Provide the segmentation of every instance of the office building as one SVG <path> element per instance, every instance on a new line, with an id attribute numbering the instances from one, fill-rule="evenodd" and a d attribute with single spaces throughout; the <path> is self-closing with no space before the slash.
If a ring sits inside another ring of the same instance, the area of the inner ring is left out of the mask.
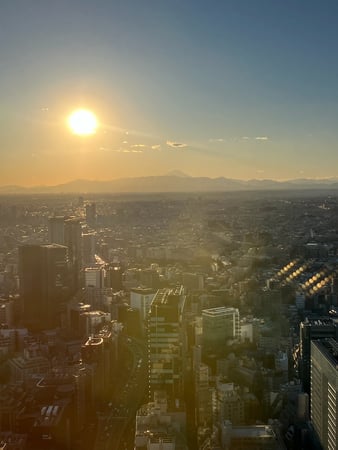
<path id="1" fill-rule="evenodd" d="M 300 377 L 302 381 L 303 389 L 306 393 L 310 394 L 310 379 L 311 357 L 311 340 L 318 340 L 328 338 L 338 339 L 338 318 L 320 317 L 311 319 L 306 318 L 300 325 Z"/>
<path id="2" fill-rule="evenodd" d="M 121 291 L 123 288 L 122 280 L 123 276 L 123 268 L 118 264 L 110 264 L 106 266 L 106 273 L 105 286 L 109 288 L 111 288 L 115 291 Z"/>
<path id="3" fill-rule="evenodd" d="M 215 423 L 221 424 L 224 420 L 228 420 L 235 425 L 240 425 L 244 423 L 245 415 L 244 401 L 240 394 L 239 386 L 235 386 L 234 383 L 229 383 L 220 378 L 216 380 L 216 385 L 213 394 L 213 411 Z"/>
<path id="4" fill-rule="evenodd" d="M 91 366 L 94 372 L 92 389 L 94 402 L 100 403 L 106 400 L 109 395 L 111 395 L 114 381 L 114 371 L 116 370 L 117 350 L 116 340 L 117 336 L 114 330 L 109 329 L 108 325 L 100 330 L 97 334 L 92 334 L 82 346 L 81 349 L 81 354 L 83 362 Z"/>
<path id="5" fill-rule="evenodd" d="M 152 302 L 157 291 L 150 288 L 135 288 L 130 291 L 130 307 L 139 311 L 141 323 L 144 323 L 147 318 L 150 308 Z"/>
<path id="6" fill-rule="evenodd" d="M 96 226 L 96 204 L 94 203 L 88 203 L 90 204 L 86 204 L 85 208 L 86 218 L 86 222 L 89 226 L 94 227 Z"/>
<path id="7" fill-rule="evenodd" d="M 65 217 L 63 216 L 56 216 L 52 217 L 48 217 L 48 241 L 49 243 L 53 243 L 61 245 L 65 245 Z"/>
<path id="8" fill-rule="evenodd" d="M 49 244 L 45 245 L 26 245 L 19 247 L 19 263 L 20 293 L 23 304 L 23 321 L 27 325 L 37 329 L 44 329 L 54 327 L 60 325 L 60 316 L 69 294 L 69 270 L 67 254 L 67 247 L 56 244 Z"/>
<path id="9" fill-rule="evenodd" d="M 180 398 L 182 394 L 183 382 L 182 377 L 183 367 L 182 362 L 184 342 L 182 328 L 182 319 L 185 303 L 185 297 L 183 287 L 181 286 L 174 289 L 162 289 L 158 290 L 151 304 L 148 319 L 148 340 L 149 374 L 149 389 L 150 399 L 156 390 L 166 391 L 169 400 Z"/>
<path id="10" fill-rule="evenodd" d="M 324 339 L 311 342 L 311 418 L 313 426 L 324 449 L 325 450 L 336 450 L 338 447 L 338 432 L 337 428 L 338 424 L 338 342 L 334 339 Z"/>
<path id="11" fill-rule="evenodd" d="M 40 347 L 37 345 L 33 346 L 33 345 L 25 349 L 23 354 L 10 359 L 8 363 L 10 370 L 12 379 L 15 383 L 26 382 L 33 378 L 36 378 L 44 376 L 50 371 L 51 367 L 50 362 L 47 357 L 43 356 Z"/>
<path id="12" fill-rule="evenodd" d="M 240 340 L 240 331 L 239 310 L 235 308 L 218 307 L 202 310 L 203 337 L 202 339 L 203 345 L 203 353 L 207 354 L 222 355 L 225 349 L 227 342 L 231 340 Z"/>
<path id="13" fill-rule="evenodd" d="M 58 216 L 48 218 L 48 239 L 50 244 L 54 244 L 65 245 L 68 250 L 68 255 L 71 283 L 70 288 L 74 294 L 79 287 L 80 272 L 82 264 L 82 227 L 80 218 Z"/>
<path id="14" fill-rule="evenodd" d="M 13 325 L 14 321 L 14 300 L 12 299 L 4 299 L 0 298 L 0 324 L 7 326 L 5 327 L 10 327 Z"/>
<path id="15" fill-rule="evenodd" d="M 195 368 L 194 373 L 194 382 L 195 404 L 195 419 L 197 425 L 207 424 L 211 424 L 212 419 L 213 415 L 213 390 L 210 386 L 210 368 L 206 365 L 201 363 Z"/>
<path id="16" fill-rule="evenodd" d="M 82 261 L 84 266 L 90 265 L 94 263 L 95 263 L 96 245 L 96 235 L 95 231 L 90 233 L 83 233 L 82 236 Z"/>
<path id="17" fill-rule="evenodd" d="M 171 409 L 164 392 L 157 392 L 154 396 L 154 401 L 142 406 L 137 412 L 136 419 L 134 449 L 168 450 L 183 449 L 187 448 L 185 440 L 186 420 L 186 413 L 182 405 L 177 404 Z"/>
<path id="18" fill-rule="evenodd" d="M 98 266 L 96 267 L 89 267 L 85 268 L 84 272 L 85 282 L 85 287 L 89 287 L 102 288 L 104 287 L 104 281 L 105 271 L 103 267 L 104 266 Z"/>
<path id="19" fill-rule="evenodd" d="M 80 285 L 80 274 L 82 267 L 82 227 L 81 220 L 77 218 L 70 218 L 65 220 L 65 229 L 64 233 L 65 237 L 65 241 L 64 245 L 66 245 L 68 249 L 68 258 L 70 266 L 71 274 L 71 289 L 73 294 L 79 289 Z"/>

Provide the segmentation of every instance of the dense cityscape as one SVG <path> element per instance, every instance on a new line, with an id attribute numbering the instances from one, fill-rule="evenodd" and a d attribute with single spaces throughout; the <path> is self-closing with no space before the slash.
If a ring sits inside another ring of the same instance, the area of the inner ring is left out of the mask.
<path id="1" fill-rule="evenodd" d="M 338 270 L 338 199 L 336 192 L 312 191 L 97 195 L 92 194 L 46 195 L 2 195 L 0 202 L 0 447 L 7 450 L 68 449 L 102 450 L 265 449 L 337 449 L 338 387 Z"/>

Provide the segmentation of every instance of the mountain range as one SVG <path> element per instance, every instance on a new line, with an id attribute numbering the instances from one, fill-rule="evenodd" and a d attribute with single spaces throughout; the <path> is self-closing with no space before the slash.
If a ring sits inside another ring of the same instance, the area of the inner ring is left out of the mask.
<path id="1" fill-rule="evenodd" d="M 320 189 L 333 190 L 338 189 L 338 178 L 318 179 L 296 179 L 284 181 L 278 181 L 267 179 L 262 179 L 242 180 L 220 177 L 216 178 L 202 177 L 193 177 L 176 170 L 162 176 L 153 176 L 115 179 L 104 181 L 80 179 L 71 181 L 67 183 L 51 186 L 45 185 L 30 187 L 26 187 L 15 185 L 0 186 L 0 194 L 4 194 L 61 193 L 125 193 L 196 192 L 210 192 L 260 190 L 295 190 L 299 189 L 314 190 Z"/>

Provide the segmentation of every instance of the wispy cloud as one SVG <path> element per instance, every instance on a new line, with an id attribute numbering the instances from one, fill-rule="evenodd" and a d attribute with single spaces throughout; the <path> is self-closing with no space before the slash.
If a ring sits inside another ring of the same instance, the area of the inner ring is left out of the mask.
<path id="1" fill-rule="evenodd" d="M 267 136 L 259 136 L 255 137 L 255 140 L 260 141 L 268 141 L 269 139 L 269 137 Z"/>
<path id="2" fill-rule="evenodd" d="M 131 145 L 131 148 L 143 148 L 148 147 L 144 144 L 135 144 Z"/>
<path id="3" fill-rule="evenodd" d="M 135 149 L 117 148 L 101 147 L 98 149 L 104 152 L 127 153 L 143 153 L 143 150 Z"/>
<path id="4" fill-rule="evenodd" d="M 178 142 L 172 141 L 167 140 L 166 144 L 171 147 L 174 148 L 183 148 L 187 147 L 187 144 Z"/>
<path id="5" fill-rule="evenodd" d="M 241 136 L 239 139 L 242 141 L 268 141 L 269 139 L 269 137 L 267 136 L 254 136 L 256 137 L 248 136 Z"/>
<path id="6" fill-rule="evenodd" d="M 224 139 L 222 138 L 210 138 L 209 141 L 211 143 L 219 143 L 224 142 Z"/>
<path id="7" fill-rule="evenodd" d="M 151 149 L 156 150 L 161 150 L 161 145 L 159 144 L 155 144 L 157 145 L 153 145 L 152 144 Z"/>

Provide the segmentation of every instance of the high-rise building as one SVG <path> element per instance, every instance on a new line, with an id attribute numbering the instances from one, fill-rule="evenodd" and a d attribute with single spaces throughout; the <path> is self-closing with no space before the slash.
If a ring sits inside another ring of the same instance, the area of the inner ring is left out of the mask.
<path id="1" fill-rule="evenodd" d="M 130 290 L 130 306 L 134 309 L 139 311 L 141 323 L 145 321 L 148 315 L 150 308 L 152 302 L 156 293 L 156 291 L 151 288 L 135 288 Z"/>
<path id="2" fill-rule="evenodd" d="M 203 353 L 210 354 L 221 355 L 223 352 L 227 341 L 234 339 L 240 339 L 240 331 L 239 310 L 236 308 L 219 307 L 202 310 L 203 336 Z"/>
<path id="3" fill-rule="evenodd" d="M 73 293 L 74 293 L 79 289 L 80 285 L 80 275 L 82 267 L 82 228 L 81 219 L 77 218 L 70 218 L 65 220 L 65 225 L 64 232 L 65 240 L 64 245 L 66 245 L 68 249 L 68 258 L 70 263 L 72 284 L 71 288 Z"/>
<path id="4" fill-rule="evenodd" d="M 64 226 L 65 220 L 64 216 L 55 216 L 53 217 L 49 217 L 48 220 L 48 242 L 63 245 L 65 244 Z"/>
<path id="5" fill-rule="evenodd" d="M 336 450 L 338 447 L 338 432 L 337 428 L 338 424 L 338 342 L 331 338 L 311 342 L 311 420 L 322 445 L 325 450 Z"/>
<path id="6" fill-rule="evenodd" d="M 89 203 L 88 205 L 87 203 L 85 208 L 86 214 L 86 221 L 89 226 L 94 227 L 96 226 L 96 204 L 94 203 Z"/>
<path id="7" fill-rule="evenodd" d="M 330 338 L 338 339 L 338 319 L 326 317 L 311 318 L 311 319 L 306 318 L 300 325 L 300 377 L 302 381 L 303 389 L 306 393 L 310 394 L 310 379 L 311 357 L 311 340 L 316 340 Z"/>
<path id="8" fill-rule="evenodd" d="M 184 342 L 182 328 L 182 318 L 185 305 L 185 298 L 183 286 L 172 289 L 167 288 L 158 290 L 151 304 L 148 319 L 148 340 L 149 374 L 149 394 L 152 399 L 154 392 L 160 390 L 167 391 L 168 399 L 173 400 L 182 396 L 182 356 Z"/>
<path id="9" fill-rule="evenodd" d="M 83 233 L 82 236 L 82 257 L 83 265 L 85 266 L 90 265 L 95 263 L 96 243 L 96 235 L 95 231 L 90 233 Z"/>
<path id="10" fill-rule="evenodd" d="M 19 263 L 20 291 L 23 304 L 23 321 L 29 326 L 40 329 L 53 327 L 59 324 L 60 315 L 65 301 L 69 294 L 69 270 L 67 254 L 67 247 L 56 244 L 49 244 L 45 245 L 26 245 L 19 247 Z"/>
<path id="11" fill-rule="evenodd" d="M 48 239 L 50 244 L 58 244 L 67 246 L 68 250 L 68 258 L 70 266 L 71 289 L 74 294 L 79 287 L 80 273 L 82 265 L 82 230 L 81 219 L 73 217 L 56 216 L 48 218 Z"/>
<path id="12" fill-rule="evenodd" d="M 224 423 L 224 420 L 228 420 L 235 425 L 240 425 L 244 423 L 245 415 L 245 407 L 244 400 L 241 396 L 239 386 L 234 385 L 234 383 L 229 383 L 221 378 L 216 380 L 216 385 L 213 394 L 213 406 L 214 422 L 220 424 Z"/>
<path id="13" fill-rule="evenodd" d="M 117 356 L 116 349 L 117 348 L 116 341 L 117 337 L 114 331 L 107 327 L 102 329 L 98 334 L 92 334 L 82 346 L 81 349 L 81 355 L 84 362 L 92 366 L 94 373 L 93 393 L 94 401 L 101 403 L 109 397 L 113 386 L 114 376 L 114 372 L 116 369 Z"/>
<path id="14" fill-rule="evenodd" d="M 85 268 L 84 273 L 84 277 L 85 287 L 89 287 L 102 288 L 104 287 L 104 279 L 105 271 L 103 266 L 98 266 L 94 267 L 89 267 Z"/>
<path id="15" fill-rule="evenodd" d="M 121 265 L 112 263 L 106 266 L 106 274 L 105 285 L 106 287 L 114 289 L 116 291 L 121 291 L 123 288 L 123 269 Z"/>

